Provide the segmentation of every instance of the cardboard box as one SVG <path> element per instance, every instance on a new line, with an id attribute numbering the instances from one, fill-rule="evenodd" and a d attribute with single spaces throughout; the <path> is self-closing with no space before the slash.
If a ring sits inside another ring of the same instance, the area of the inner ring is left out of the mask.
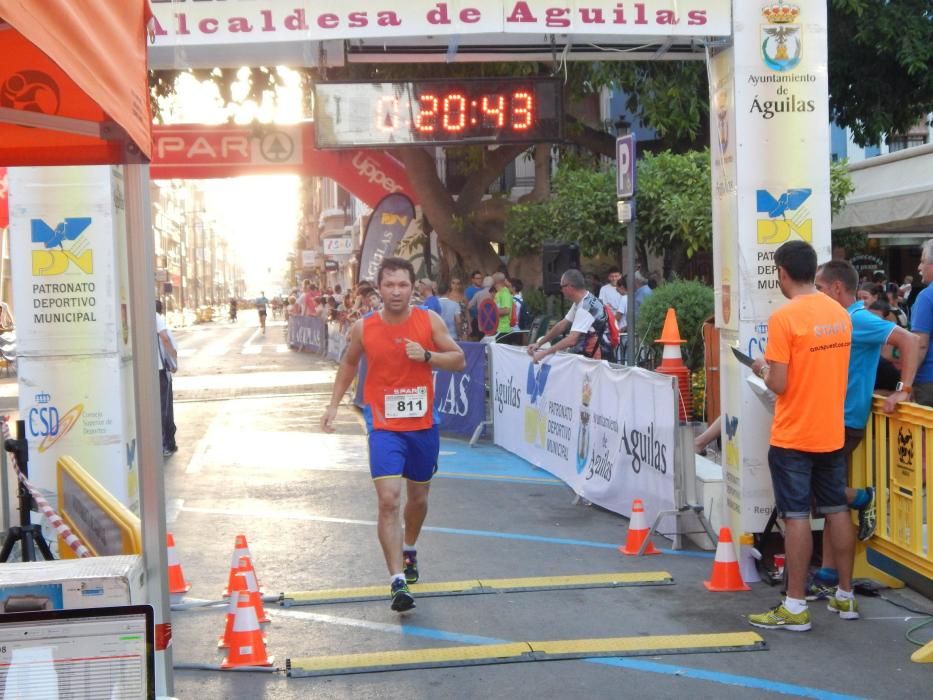
<path id="1" fill-rule="evenodd" d="M 74 609 L 146 603 L 145 572 L 141 556 L 125 555 L 79 559 L 0 564 L 0 613 L 35 610 Z"/>

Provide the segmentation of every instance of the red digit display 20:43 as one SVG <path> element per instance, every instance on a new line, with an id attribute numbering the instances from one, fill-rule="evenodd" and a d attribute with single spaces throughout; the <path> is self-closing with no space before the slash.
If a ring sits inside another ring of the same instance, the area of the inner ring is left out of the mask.
<path id="1" fill-rule="evenodd" d="M 560 139 L 561 110 L 559 81 L 550 79 L 474 79 L 451 81 L 414 81 L 399 83 L 320 83 L 315 88 L 315 129 L 318 148 L 471 143 L 491 143 L 553 141 Z"/>

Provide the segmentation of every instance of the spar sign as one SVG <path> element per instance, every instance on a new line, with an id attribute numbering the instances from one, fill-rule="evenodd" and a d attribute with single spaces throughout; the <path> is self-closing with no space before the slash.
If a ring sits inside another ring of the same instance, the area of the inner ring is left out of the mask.
<path id="1" fill-rule="evenodd" d="M 297 125 L 264 125 L 260 127 L 232 125 L 154 125 L 152 129 L 153 149 L 150 173 L 153 179 L 190 179 L 234 177 L 253 174 L 294 174 L 331 178 L 372 208 L 387 194 L 400 193 L 417 203 L 417 198 L 402 164 L 387 153 L 376 149 L 319 150 L 315 148 L 314 123 L 307 122 Z"/>
<path id="2" fill-rule="evenodd" d="M 545 363 L 535 364 L 523 349 L 492 344 L 492 403 L 495 443 L 564 480 L 577 494 L 614 512 L 629 516 L 633 498 L 643 499 L 648 518 L 653 520 L 659 511 L 674 509 L 674 442 L 676 393 L 672 378 L 637 368 L 611 369 L 606 363 L 567 354 L 552 356 Z M 670 531 L 673 523 L 662 523 L 662 530 Z"/>

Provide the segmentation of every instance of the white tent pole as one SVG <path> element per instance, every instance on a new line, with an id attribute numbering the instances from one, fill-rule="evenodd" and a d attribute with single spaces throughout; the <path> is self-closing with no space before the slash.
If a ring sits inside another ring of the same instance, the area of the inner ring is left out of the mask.
<path id="1" fill-rule="evenodd" d="M 98 138 L 103 138 L 103 127 L 99 122 L 88 120 L 57 116 L 17 109 L 0 107 L 0 122 L 30 127 L 40 128 Z"/>
<path id="2" fill-rule="evenodd" d="M 156 356 L 155 299 L 152 277 L 154 268 L 154 243 L 150 220 L 149 169 L 147 165 L 125 165 L 125 190 L 127 225 L 127 248 L 130 312 L 134 356 L 133 371 L 137 444 L 138 450 L 141 530 L 148 601 L 153 607 L 158 639 L 158 626 L 170 623 L 170 608 L 167 577 L 165 507 L 161 435 L 161 420 Z M 171 646 L 156 655 L 156 695 L 173 696 L 172 651 Z"/>

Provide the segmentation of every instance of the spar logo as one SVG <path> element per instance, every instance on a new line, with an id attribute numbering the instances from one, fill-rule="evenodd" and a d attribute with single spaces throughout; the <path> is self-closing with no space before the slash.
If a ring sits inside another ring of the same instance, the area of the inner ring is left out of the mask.
<path id="1" fill-rule="evenodd" d="M 362 178 L 366 179 L 372 184 L 378 185 L 390 193 L 401 191 L 401 187 L 379 167 L 377 163 L 368 156 L 365 151 L 359 151 L 353 157 L 351 163 L 353 167 Z"/>
<path id="2" fill-rule="evenodd" d="M 35 395 L 36 406 L 30 409 L 28 413 L 27 429 L 33 439 L 40 439 L 36 450 L 41 454 L 48 450 L 69 433 L 77 422 L 84 410 L 83 404 L 77 404 L 63 414 L 60 414 L 59 408 L 52 404 L 52 396 L 46 392 L 41 392 Z"/>
<path id="3" fill-rule="evenodd" d="M 812 193 L 812 188 L 793 188 L 782 192 L 776 197 L 767 190 L 762 189 L 756 190 L 756 208 L 759 215 L 757 222 L 757 242 L 763 244 L 782 244 L 795 234 L 802 240 L 813 243 L 811 209 L 805 205 Z"/>
<path id="4" fill-rule="evenodd" d="M 87 237 L 81 238 L 86 229 L 92 224 L 91 217 L 68 217 L 53 227 L 43 219 L 31 219 L 31 243 L 40 244 L 41 248 L 32 250 L 32 276 L 56 276 L 64 274 L 75 268 L 86 274 L 93 274 L 93 254 Z"/>

